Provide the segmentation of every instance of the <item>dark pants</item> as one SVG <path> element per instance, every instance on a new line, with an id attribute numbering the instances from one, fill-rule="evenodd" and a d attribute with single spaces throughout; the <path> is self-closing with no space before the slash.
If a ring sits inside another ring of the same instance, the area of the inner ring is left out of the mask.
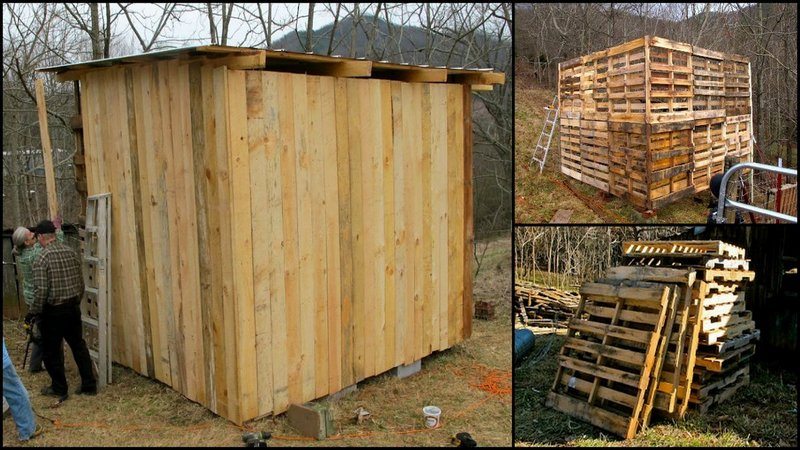
<path id="1" fill-rule="evenodd" d="M 46 369 L 52 380 L 51 387 L 56 394 L 63 395 L 68 394 L 68 387 L 65 374 L 63 344 L 63 339 L 67 342 L 72 352 L 80 373 L 83 390 L 96 390 L 96 380 L 93 373 L 93 366 L 87 346 L 82 335 L 82 326 L 80 309 L 77 303 L 54 306 L 50 305 L 45 306 L 41 316 L 41 322 L 43 361 Z"/>
<path id="2" fill-rule="evenodd" d="M 30 347 L 30 360 L 28 370 L 30 372 L 37 372 L 42 370 L 43 356 L 43 352 L 41 344 L 36 342 L 32 341 Z"/>

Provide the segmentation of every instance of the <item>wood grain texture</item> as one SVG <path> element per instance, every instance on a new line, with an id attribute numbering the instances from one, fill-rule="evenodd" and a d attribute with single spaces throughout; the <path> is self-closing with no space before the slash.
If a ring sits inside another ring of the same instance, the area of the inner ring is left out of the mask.
<path id="1" fill-rule="evenodd" d="M 462 85 L 415 83 L 230 69 L 223 64 L 164 62 L 82 75 L 88 189 L 93 193 L 111 191 L 114 198 L 114 214 L 129 232 L 114 228 L 114 360 L 160 381 L 236 423 L 267 414 L 285 412 L 291 403 L 304 403 L 461 342 L 471 332 L 471 228 L 470 141 L 466 134 L 469 108 Z"/>

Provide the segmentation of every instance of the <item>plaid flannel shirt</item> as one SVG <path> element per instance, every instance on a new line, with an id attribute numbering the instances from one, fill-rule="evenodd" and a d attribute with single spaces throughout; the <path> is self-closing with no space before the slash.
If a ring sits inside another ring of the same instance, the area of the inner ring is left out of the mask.
<path id="1" fill-rule="evenodd" d="M 41 313 L 44 305 L 59 305 L 67 303 L 67 300 L 77 297 L 81 300 L 84 289 L 84 283 L 80 258 L 69 246 L 57 241 L 53 241 L 43 249 L 41 253 L 34 262 L 33 267 L 34 300 L 29 312 L 35 314 Z"/>

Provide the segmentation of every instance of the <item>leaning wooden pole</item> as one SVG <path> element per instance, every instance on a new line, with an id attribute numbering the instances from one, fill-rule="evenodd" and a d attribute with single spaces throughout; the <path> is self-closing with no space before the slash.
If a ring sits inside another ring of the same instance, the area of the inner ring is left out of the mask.
<path id="1" fill-rule="evenodd" d="M 42 152 L 44 164 L 47 194 L 49 213 L 51 218 L 57 217 L 58 207 L 51 145 L 48 126 L 43 83 L 42 79 L 36 79 L 35 86 L 42 147 Z"/>

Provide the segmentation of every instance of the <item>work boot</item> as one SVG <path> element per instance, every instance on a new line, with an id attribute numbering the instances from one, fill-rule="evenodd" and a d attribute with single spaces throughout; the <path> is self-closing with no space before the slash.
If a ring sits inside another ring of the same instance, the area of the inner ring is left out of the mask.
<path id="1" fill-rule="evenodd" d="M 74 394 L 79 395 L 88 395 L 93 396 L 97 394 L 97 390 L 96 388 L 90 389 L 85 389 L 82 387 L 78 387 L 74 392 Z"/>
<path id="2" fill-rule="evenodd" d="M 46 387 L 41 390 L 41 394 L 44 395 L 58 398 L 59 402 L 61 402 L 67 399 L 68 397 L 68 393 L 60 394 L 56 392 L 52 389 L 53 388 L 49 386 L 47 387 Z"/>

